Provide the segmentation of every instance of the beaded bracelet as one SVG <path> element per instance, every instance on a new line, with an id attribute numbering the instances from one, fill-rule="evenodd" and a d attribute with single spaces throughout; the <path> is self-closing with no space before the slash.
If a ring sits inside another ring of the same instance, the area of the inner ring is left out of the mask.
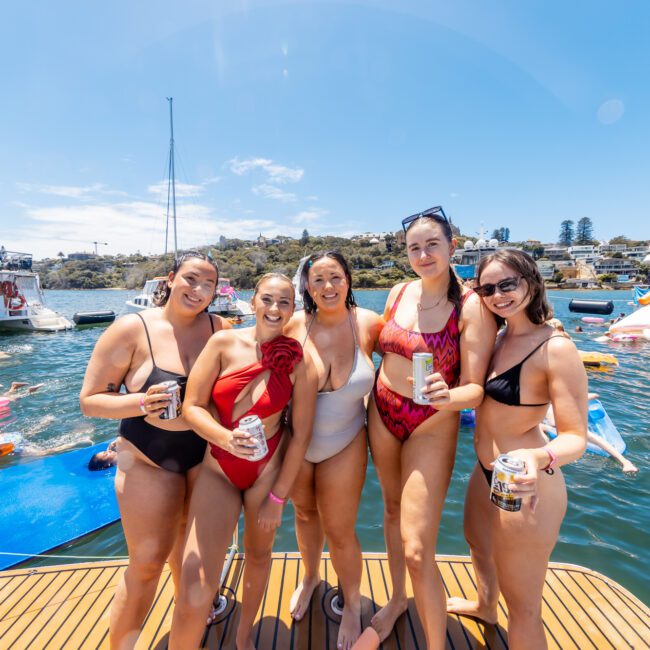
<path id="1" fill-rule="evenodd" d="M 269 491 L 268 498 L 273 502 L 281 505 L 285 505 L 287 501 L 287 499 L 285 498 L 281 498 L 277 496 L 271 491 Z"/>
<path id="2" fill-rule="evenodd" d="M 145 395 L 143 395 L 140 399 L 139 403 L 139 407 L 142 413 L 145 414 L 146 414 L 145 402 Z"/>

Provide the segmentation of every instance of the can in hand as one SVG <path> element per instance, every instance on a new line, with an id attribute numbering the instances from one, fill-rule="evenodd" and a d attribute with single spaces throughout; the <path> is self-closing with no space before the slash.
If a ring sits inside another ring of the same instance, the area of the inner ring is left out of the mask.
<path id="1" fill-rule="evenodd" d="M 520 511 L 522 503 L 522 499 L 514 496 L 508 486 L 513 480 L 515 476 L 525 474 L 526 470 L 524 461 L 511 457 L 506 454 L 501 454 L 495 461 L 492 475 L 491 490 L 491 494 L 490 498 L 493 504 L 506 511 L 515 512 Z"/>
<path id="2" fill-rule="evenodd" d="M 169 402 L 159 417 L 162 419 L 175 419 L 181 415 L 181 404 L 180 387 L 177 381 L 171 380 L 160 383 L 164 388 L 164 392 L 171 395 Z"/>
<path id="3" fill-rule="evenodd" d="M 413 400 L 416 404 L 423 405 L 430 405 L 429 399 L 420 391 L 426 386 L 425 378 L 433 373 L 433 353 L 414 353 L 412 358 L 413 368 Z"/>
<path id="4" fill-rule="evenodd" d="M 255 461 L 262 459 L 268 454 L 268 448 L 264 428 L 260 418 L 256 415 L 252 415 L 240 419 L 239 423 L 237 428 L 250 434 L 251 438 L 256 444 L 257 448 L 254 454 L 247 458 L 248 460 Z"/>

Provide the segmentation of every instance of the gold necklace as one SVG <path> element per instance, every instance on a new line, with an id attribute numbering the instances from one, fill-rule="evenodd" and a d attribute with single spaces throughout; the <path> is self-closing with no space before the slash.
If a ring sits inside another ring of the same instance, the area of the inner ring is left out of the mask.
<path id="1" fill-rule="evenodd" d="M 432 309 L 438 306 L 443 300 L 447 298 L 447 294 L 445 292 L 433 305 L 425 307 L 419 302 L 417 303 L 417 307 L 418 311 L 423 311 Z"/>

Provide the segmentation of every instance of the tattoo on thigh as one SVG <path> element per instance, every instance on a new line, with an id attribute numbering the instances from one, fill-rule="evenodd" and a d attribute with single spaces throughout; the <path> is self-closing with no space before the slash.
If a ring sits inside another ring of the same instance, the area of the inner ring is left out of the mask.
<path id="1" fill-rule="evenodd" d="M 117 388 L 115 384 L 113 383 L 108 383 L 107 388 L 107 392 L 117 392 Z"/>

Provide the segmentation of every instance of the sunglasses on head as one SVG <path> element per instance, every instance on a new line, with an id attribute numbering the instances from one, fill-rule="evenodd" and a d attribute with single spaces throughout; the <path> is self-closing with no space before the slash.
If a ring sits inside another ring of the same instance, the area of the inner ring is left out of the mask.
<path id="1" fill-rule="evenodd" d="M 412 223 L 418 219 L 426 217 L 442 222 L 448 223 L 448 220 L 442 206 L 436 206 L 424 211 L 407 217 L 401 221 L 404 231 L 406 232 Z"/>
<path id="2" fill-rule="evenodd" d="M 482 297 L 488 297 L 494 295 L 494 294 L 498 288 L 500 293 L 507 293 L 515 291 L 518 287 L 523 276 L 506 278 L 496 283 L 490 283 L 477 286 L 473 289 L 475 293 Z"/>

